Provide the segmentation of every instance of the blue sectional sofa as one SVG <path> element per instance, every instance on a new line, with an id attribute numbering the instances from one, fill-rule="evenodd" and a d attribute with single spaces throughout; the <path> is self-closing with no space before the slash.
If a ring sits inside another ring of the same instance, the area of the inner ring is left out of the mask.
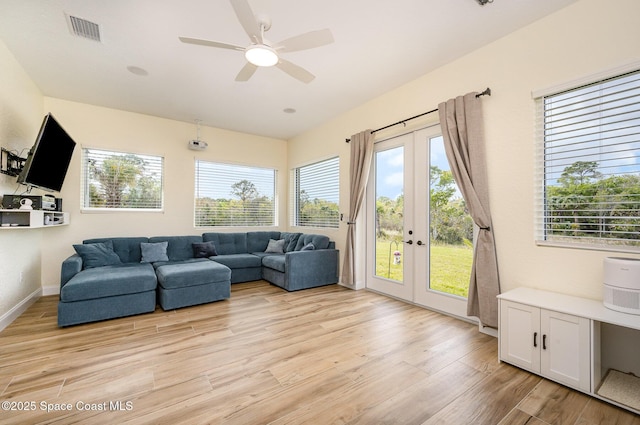
<path id="1" fill-rule="evenodd" d="M 58 307 L 58 323 L 60 327 L 155 311 L 156 304 L 168 310 L 230 298 L 230 284 L 263 279 L 288 291 L 292 291 L 337 283 L 339 254 L 334 242 L 322 235 L 268 231 L 229 233 L 205 233 L 200 236 L 124 237 L 89 239 L 74 247 L 77 253 L 64 260 L 61 270 L 60 300 Z"/>

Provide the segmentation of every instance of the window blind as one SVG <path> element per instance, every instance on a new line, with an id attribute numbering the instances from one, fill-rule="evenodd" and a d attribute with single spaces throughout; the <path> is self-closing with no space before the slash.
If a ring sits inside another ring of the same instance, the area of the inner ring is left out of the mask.
<path id="1" fill-rule="evenodd" d="M 339 157 L 329 159 L 293 169 L 293 188 L 292 192 L 293 226 L 328 228 L 337 228 L 339 224 Z"/>
<path id="2" fill-rule="evenodd" d="M 83 155 L 82 177 L 83 182 L 82 201 L 83 209 L 88 210 L 110 209 L 131 210 L 163 210 L 163 158 L 159 156 L 136 154 L 96 149 L 84 148 Z"/>
<path id="3" fill-rule="evenodd" d="M 275 194 L 276 170 L 272 169 L 202 161 L 197 160 L 195 164 L 195 214 L 194 221 L 196 227 L 217 226 L 275 226 L 276 209 Z"/>
<path id="4" fill-rule="evenodd" d="M 537 123 L 539 144 L 538 173 L 540 184 L 537 194 L 539 201 L 538 240 L 609 247 L 640 247 L 640 70 L 537 99 Z"/>

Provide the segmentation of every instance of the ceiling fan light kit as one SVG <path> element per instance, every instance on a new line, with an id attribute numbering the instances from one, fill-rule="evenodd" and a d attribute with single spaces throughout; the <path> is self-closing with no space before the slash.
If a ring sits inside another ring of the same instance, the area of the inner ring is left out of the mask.
<path id="1" fill-rule="evenodd" d="M 256 66 L 267 67 L 273 66 L 277 64 L 279 60 L 277 53 L 273 48 L 264 44 L 258 45 L 252 45 L 248 47 L 245 51 L 245 56 L 246 60 Z"/>
<path id="2" fill-rule="evenodd" d="M 271 26 L 270 18 L 263 16 L 255 16 L 247 0 L 229 0 L 239 22 L 251 40 L 251 44 L 247 48 L 236 45 L 220 42 L 188 37 L 179 37 L 180 41 L 184 43 L 233 50 L 244 51 L 247 62 L 237 75 L 235 80 L 241 82 L 247 81 L 251 78 L 258 67 L 266 67 L 275 66 L 292 77 L 304 83 L 309 83 L 316 77 L 305 69 L 280 57 L 278 53 L 286 53 L 310 49 L 333 43 L 334 39 L 329 29 L 312 31 L 289 38 L 273 45 L 264 38 L 264 34 Z"/>

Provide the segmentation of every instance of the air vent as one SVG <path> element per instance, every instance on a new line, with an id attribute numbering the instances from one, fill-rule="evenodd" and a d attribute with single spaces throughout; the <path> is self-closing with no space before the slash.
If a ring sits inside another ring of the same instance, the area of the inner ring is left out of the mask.
<path id="1" fill-rule="evenodd" d="M 81 37 L 100 42 L 101 41 L 100 34 L 100 29 L 99 25 L 93 22 L 80 18 L 71 15 L 67 15 L 68 20 L 71 32 L 76 36 Z"/>

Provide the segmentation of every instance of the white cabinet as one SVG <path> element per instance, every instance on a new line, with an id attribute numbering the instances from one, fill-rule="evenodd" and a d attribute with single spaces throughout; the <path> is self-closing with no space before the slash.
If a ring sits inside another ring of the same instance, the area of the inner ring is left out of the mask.
<path id="1" fill-rule="evenodd" d="M 566 385 L 586 391 L 590 391 L 590 342 L 589 319 L 573 316 L 510 301 L 502 301 L 500 305 L 500 359 Z"/>
<path id="2" fill-rule="evenodd" d="M 593 300 L 529 288 L 522 287 L 499 295 L 499 359 L 631 411 L 640 415 L 640 359 L 640 316 L 607 309 L 601 301 Z"/>
<path id="3" fill-rule="evenodd" d="M 500 346 L 499 351 L 500 355 L 500 359 L 533 372 L 540 373 L 540 354 L 539 350 L 540 328 L 540 308 L 507 301 L 502 301 L 500 306 L 499 342 Z"/>

